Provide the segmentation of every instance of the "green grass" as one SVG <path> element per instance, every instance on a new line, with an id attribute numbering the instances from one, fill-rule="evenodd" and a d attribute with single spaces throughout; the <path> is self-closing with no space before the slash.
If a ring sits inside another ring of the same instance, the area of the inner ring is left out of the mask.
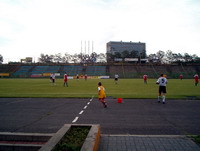
<path id="1" fill-rule="evenodd" d="M 48 79 L 0 79 L 0 97 L 70 97 L 91 98 L 92 96 L 97 97 L 97 82 L 101 81 L 106 90 L 106 95 L 111 96 L 115 98 L 157 98 L 158 87 L 155 83 L 157 79 L 149 79 L 147 85 L 144 84 L 142 79 L 120 79 L 118 84 L 116 85 L 113 79 L 89 79 L 87 81 L 80 79 L 79 81 L 75 80 L 68 80 L 69 87 L 63 87 L 63 79 L 56 79 L 56 86 L 52 86 Z M 167 98 L 182 99 L 186 98 L 190 96 L 194 96 L 200 99 L 200 85 L 194 87 L 194 83 L 193 79 L 186 79 L 182 80 L 176 79 L 169 79 L 167 87 Z"/>
<path id="2" fill-rule="evenodd" d="M 192 140 L 199 144 L 200 144 L 200 135 L 189 135 L 188 137 L 192 138 Z"/>
<path id="3" fill-rule="evenodd" d="M 70 129 L 64 136 L 60 141 L 58 144 L 57 142 L 57 144 L 53 150 L 54 151 L 80 151 L 83 144 L 89 132 L 91 127 L 89 126 L 72 126 Z"/>

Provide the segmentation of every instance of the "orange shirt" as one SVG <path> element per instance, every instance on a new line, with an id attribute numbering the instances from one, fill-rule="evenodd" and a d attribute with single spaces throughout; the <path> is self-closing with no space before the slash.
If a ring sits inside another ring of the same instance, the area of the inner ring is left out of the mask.
<path id="1" fill-rule="evenodd" d="M 103 86 L 99 86 L 98 89 L 98 98 L 105 98 L 106 96 L 105 92 L 105 88 Z"/>

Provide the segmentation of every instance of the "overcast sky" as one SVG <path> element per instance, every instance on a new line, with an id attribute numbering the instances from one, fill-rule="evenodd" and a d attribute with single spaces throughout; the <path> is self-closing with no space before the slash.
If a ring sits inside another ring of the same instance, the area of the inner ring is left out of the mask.
<path id="1" fill-rule="evenodd" d="M 200 57 L 200 0 L 0 0 L 0 54 L 4 57 L 4 61 L 18 61 L 22 58 L 28 57 L 32 57 L 36 60 L 40 55 L 41 53 L 48 54 L 67 53 L 72 54 L 81 52 L 81 40 L 82 42 L 82 49 L 85 53 L 85 41 L 87 41 L 86 49 L 88 54 L 88 41 L 90 41 L 89 51 L 92 52 L 92 40 L 93 42 L 93 50 L 98 53 L 106 53 L 106 43 L 110 41 L 123 41 L 142 42 L 146 43 L 146 48 L 147 54 L 155 53 L 160 50 L 164 51 L 171 50 L 176 53 L 182 53 L 196 54 Z"/>

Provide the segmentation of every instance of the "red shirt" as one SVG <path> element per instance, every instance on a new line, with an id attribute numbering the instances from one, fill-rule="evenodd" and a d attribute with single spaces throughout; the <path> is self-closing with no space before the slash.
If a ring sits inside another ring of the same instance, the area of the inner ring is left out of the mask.
<path id="1" fill-rule="evenodd" d="M 147 80 L 147 75 L 144 75 L 143 78 L 145 80 Z"/>
<path id="2" fill-rule="evenodd" d="M 66 73 L 64 76 L 64 81 L 67 81 L 68 79 L 68 77 Z"/>
<path id="3" fill-rule="evenodd" d="M 198 75 L 195 75 L 194 78 L 197 82 L 199 78 Z"/>

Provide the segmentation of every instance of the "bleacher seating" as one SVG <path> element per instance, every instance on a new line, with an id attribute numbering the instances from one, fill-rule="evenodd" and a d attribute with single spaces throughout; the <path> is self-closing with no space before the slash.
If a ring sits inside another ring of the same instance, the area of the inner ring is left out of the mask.
<path id="1" fill-rule="evenodd" d="M 28 77 L 28 74 L 31 68 L 33 68 L 33 66 L 21 66 L 13 75 L 16 77 Z"/>
<path id="2" fill-rule="evenodd" d="M 106 75 L 106 66 L 87 66 L 85 73 L 90 76 L 101 76 Z"/>
<path id="3" fill-rule="evenodd" d="M 31 74 L 36 74 L 51 73 L 57 73 L 59 71 L 60 67 L 61 66 L 36 66 L 33 70 L 32 72 L 31 70 Z"/>
<path id="4" fill-rule="evenodd" d="M 7 64 L 9 65 L 5 64 L 7 65 L 0 65 L 0 73 L 12 73 L 16 71 L 19 66 L 15 65 L 11 65 Z"/>
<path id="5" fill-rule="evenodd" d="M 41 65 L 43 66 L 31 64 L 32 65 L 21 65 L 19 64 L 15 65 L 11 64 L 13 65 L 5 64 L 7 65 L 0 65 L 0 73 L 2 74 L 6 73 L 11 77 L 47 77 L 51 73 L 60 73 L 60 77 L 64 77 L 63 76 L 65 72 L 70 76 L 76 76 L 77 74 L 82 75 L 86 74 L 89 76 L 109 76 L 113 78 L 115 74 L 118 74 L 120 78 L 142 78 L 144 74 L 147 74 L 149 78 L 157 78 L 159 77 L 161 73 L 166 74 L 168 78 L 178 78 L 180 74 L 182 74 L 184 78 L 193 78 L 194 74 L 196 73 L 200 74 L 200 66 L 196 65 L 153 65 L 149 64 L 137 65 L 138 64 L 132 65 L 125 65 L 121 64 L 113 65 L 88 65 L 84 66 L 80 65 Z"/>
<path id="6" fill-rule="evenodd" d="M 61 73 L 62 76 L 65 72 L 69 75 L 72 76 L 74 76 L 78 74 L 82 74 L 82 66 L 76 65 L 67 65 L 66 67 L 65 65 Z"/>

